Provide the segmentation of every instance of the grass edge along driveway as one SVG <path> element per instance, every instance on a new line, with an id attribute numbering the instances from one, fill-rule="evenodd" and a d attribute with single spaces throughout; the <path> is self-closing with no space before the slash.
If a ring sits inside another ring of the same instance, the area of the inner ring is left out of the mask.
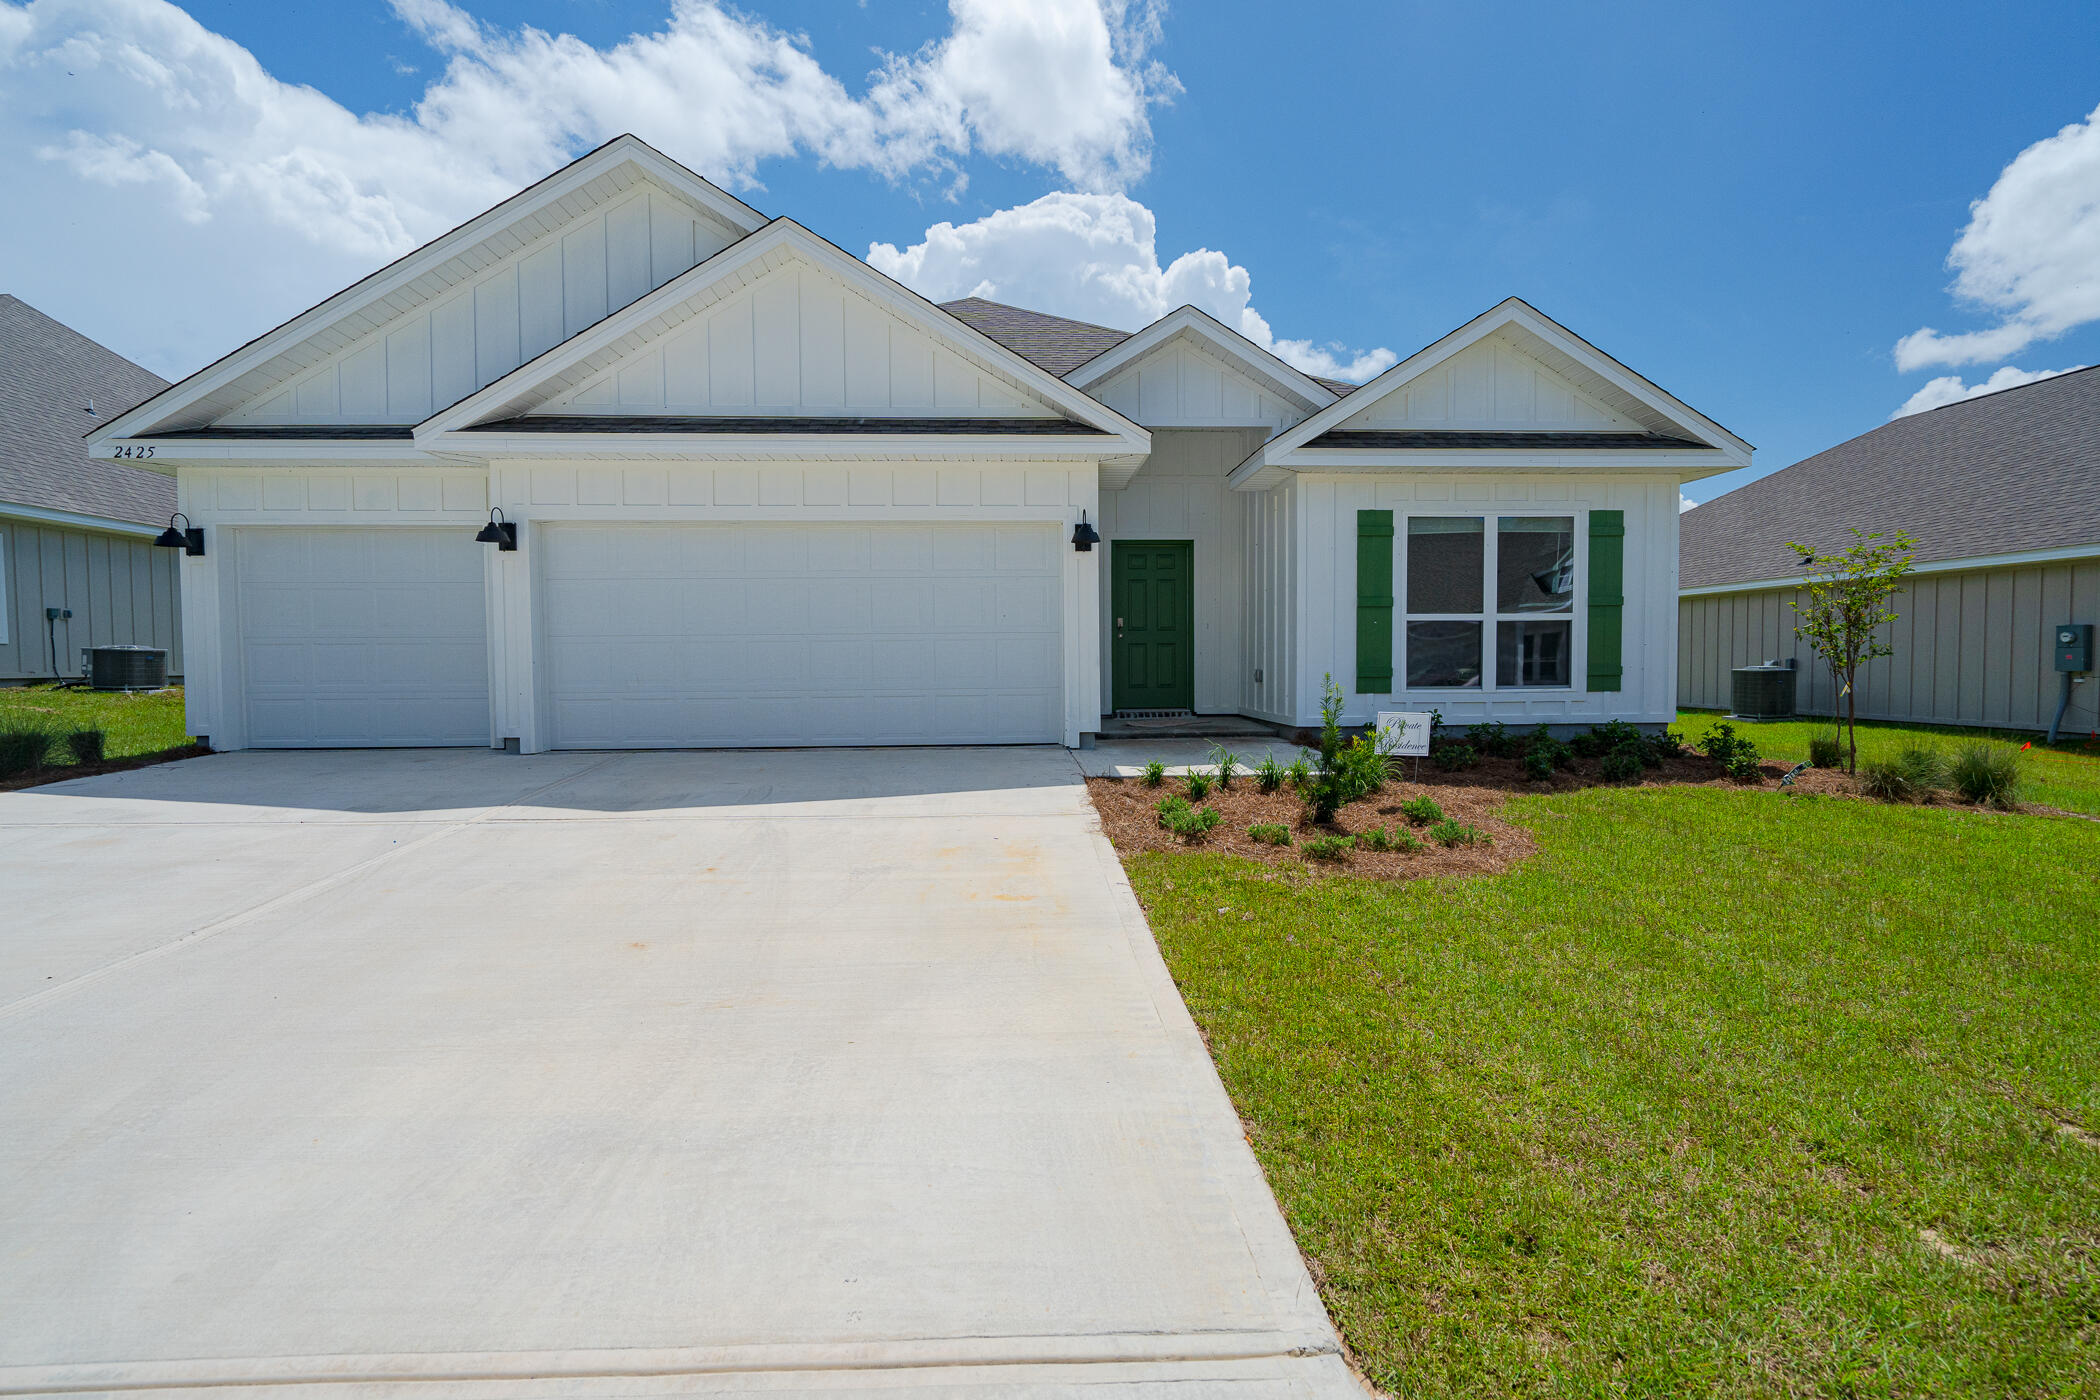
<path id="1" fill-rule="evenodd" d="M 1511 798 L 1508 815 L 1536 831 L 1541 853 L 1503 876 L 1402 882 L 1297 877 L 1231 857 L 1153 853 L 1129 861 L 1133 882 L 1332 1312 L 1370 1380 L 1395 1395 L 2055 1394 L 2100 1389 L 2100 840 L 2089 822 L 1703 788 L 1653 788 Z"/>

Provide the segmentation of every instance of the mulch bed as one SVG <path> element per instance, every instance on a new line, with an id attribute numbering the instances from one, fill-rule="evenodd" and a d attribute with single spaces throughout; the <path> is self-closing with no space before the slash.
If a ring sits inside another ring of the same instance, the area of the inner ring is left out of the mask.
<path id="1" fill-rule="evenodd" d="M 1136 780 L 1091 778 L 1087 785 L 1109 839 L 1121 855 L 1143 850 L 1199 849 L 1253 858 L 1274 865 L 1303 865 L 1314 872 L 1400 879 L 1422 876 L 1493 873 L 1510 867 L 1537 849 L 1528 831 L 1500 819 L 1506 791 L 1486 786 L 1389 781 L 1382 790 L 1343 809 L 1331 826 L 1314 827 L 1306 820 L 1302 804 L 1289 788 L 1266 794 L 1257 791 L 1251 778 L 1237 777 L 1229 790 L 1214 787 L 1200 805 L 1220 812 L 1222 823 L 1198 841 L 1185 843 L 1159 825 L 1155 804 L 1164 797 L 1184 790 L 1180 780 L 1171 778 L 1157 789 Z M 1448 847 L 1431 844 L 1416 852 L 1377 852 L 1359 846 L 1339 861 L 1311 860 L 1299 849 L 1308 838 L 1334 834 L 1358 836 L 1374 827 L 1410 831 L 1427 843 L 1426 833 L 1399 814 L 1400 803 L 1427 793 L 1451 819 L 1477 827 L 1492 837 L 1492 844 Z M 1279 847 L 1253 841 L 1246 833 L 1256 823 L 1277 823 L 1292 830 L 1293 847 Z"/>
<path id="2" fill-rule="evenodd" d="M 1400 775 L 1375 794 L 1343 809 L 1330 827 L 1312 827 L 1296 794 L 1288 788 L 1267 795 L 1257 791 L 1251 777 L 1237 776 L 1229 790 L 1213 789 L 1200 805 L 1219 810 L 1222 823 L 1196 842 L 1185 842 L 1159 825 L 1155 803 L 1185 789 L 1177 777 L 1154 789 L 1135 779 L 1091 778 L 1087 785 L 1109 839 L 1121 855 L 1147 850 L 1210 850 L 1319 874 L 1394 879 L 1493 873 L 1508 869 L 1537 850 L 1529 830 L 1501 819 L 1501 807 L 1511 793 L 1554 793 L 1605 785 L 1596 760 L 1580 760 L 1543 781 L 1526 779 L 1517 759 L 1482 757 L 1473 768 L 1447 773 L 1427 761 L 1407 761 Z M 1707 785 L 1777 791 L 1787 765 L 1765 764 L 1761 783 L 1740 785 L 1725 778 L 1710 759 L 1689 753 L 1646 771 L 1640 782 L 1616 786 Z M 1358 836 L 1378 826 L 1409 830 L 1428 845 L 1416 852 L 1377 852 L 1359 845 L 1338 862 L 1308 858 L 1301 849 L 1307 839 L 1330 834 Z M 1400 804 L 1424 794 L 1434 799 L 1449 818 L 1478 827 L 1492 837 L 1492 845 L 1441 847 L 1399 813 Z M 1805 794 L 1858 796 L 1854 780 L 1840 771 L 1808 769 L 1799 774 L 1791 790 Z M 1278 823 L 1291 829 L 1293 846 L 1281 848 L 1252 840 L 1246 830 L 1256 823 Z"/>
<path id="3" fill-rule="evenodd" d="M 172 761 L 206 755 L 213 752 L 208 746 L 186 745 L 149 754 L 106 760 L 101 763 L 52 765 L 0 778 L 0 791 L 12 791 L 76 779 L 130 770 Z"/>

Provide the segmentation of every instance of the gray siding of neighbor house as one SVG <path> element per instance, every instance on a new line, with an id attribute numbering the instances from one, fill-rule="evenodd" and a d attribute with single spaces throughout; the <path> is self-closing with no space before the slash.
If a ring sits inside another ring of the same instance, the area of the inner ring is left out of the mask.
<path id="1" fill-rule="evenodd" d="M 59 673 L 69 677 L 79 674 L 79 649 L 95 645 L 132 644 L 168 648 L 171 679 L 182 673 L 175 550 L 157 548 L 146 538 L 0 518 L 0 603 L 4 603 L 5 640 L 0 642 L 0 684 L 52 678 L 45 608 L 70 608 L 73 618 L 55 623 Z"/>
<path id="2" fill-rule="evenodd" d="M 1919 575 L 1890 604 L 1899 617 L 1886 631 L 1895 653 L 1861 668 L 1857 711 L 1860 718 L 2028 730 L 2046 730 L 2061 694 L 2061 679 L 2051 664 L 2050 629 L 2063 622 L 2091 622 L 2100 628 L 2100 557 L 2044 564 L 1949 571 Z M 1734 667 L 1790 656 L 1798 659 L 1797 705 L 1806 714 L 1836 714 L 1832 678 L 1805 643 L 1794 639 L 1794 587 L 1685 596 L 1680 599 L 1679 704 L 1694 708 L 1730 708 L 1730 673 Z M 2100 679 L 2075 685 L 2064 732 L 2084 736 L 2099 726 Z"/>

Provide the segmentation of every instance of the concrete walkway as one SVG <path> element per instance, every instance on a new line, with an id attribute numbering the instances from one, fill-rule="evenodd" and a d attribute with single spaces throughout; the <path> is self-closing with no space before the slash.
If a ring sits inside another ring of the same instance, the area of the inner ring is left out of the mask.
<path id="1" fill-rule="evenodd" d="M 849 1395 L 902 1389 L 1012 1397 L 1133 1392 L 1263 1397 L 1361 1395 L 1206 1055 L 1061 749 L 512 755 L 479 751 L 232 754 L 0 796 L 0 1393 L 240 1389 L 292 1396 Z"/>

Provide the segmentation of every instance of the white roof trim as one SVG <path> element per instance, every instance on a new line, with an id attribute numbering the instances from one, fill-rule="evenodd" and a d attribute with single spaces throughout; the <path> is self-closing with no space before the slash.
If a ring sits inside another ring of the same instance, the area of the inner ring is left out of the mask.
<path id="1" fill-rule="evenodd" d="M 1271 352 L 1192 305 L 1183 305 L 1068 373 L 1065 381 L 1084 390 L 1099 384 L 1181 336 L 1200 341 L 1215 354 L 1263 382 L 1310 414 L 1337 402 L 1338 396 Z"/>
<path id="2" fill-rule="evenodd" d="M 701 289 L 785 247 L 865 293 L 888 310 L 982 367 L 1011 380 L 1075 419 L 1114 435 L 1100 442 L 1102 455 L 1150 452 L 1150 437 L 1146 430 L 789 219 L 777 218 L 760 231 L 733 245 L 471 395 L 429 417 L 414 430 L 417 446 L 467 450 L 478 435 L 458 436 L 460 430 L 486 419 L 507 415 L 538 386 L 646 324 Z"/>
<path id="3" fill-rule="evenodd" d="M 1937 574 L 2006 567 L 2019 567 L 2100 557 L 2100 543 L 1932 561 L 1918 564 L 1911 569 L 1912 574 Z M 1735 583 L 1680 588 L 1680 597 L 1694 597 L 1795 588 L 1806 585 L 1806 576 L 1793 576 Z"/>
<path id="4" fill-rule="evenodd" d="M 126 522 L 94 515 L 32 506 L 0 503 L 0 518 L 79 529 L 150 538 L 158 535 L 163 527 Z"/>
<path id="5" fill-rule="evenodd" d="M 377 302 L 438 264 L 562 198 L 623 163 L 631 163 L 735 229 L 748 233 L 765 225 L 766 217 L 632 135 L 619 136 L 481 214 L 420 247 L 97 428 L 88 438 L 91 445 L 115 438 L 150 435 L 149 430 L 336 320 Z"/>
<path id="6" fill-rule="evenodd" d="M 1418 378 L 1470 346 L 1507 327 L 1514 327 L 1541 343 L 1546 367 L 1567 376 L 1568 368 L 1597 379 L 1706 444 L 1728 468 L 1749 465 L 1753 450 L 1751 445 L 1519 299 L 1512 296 L 1262 445 L 1227 480 L 1239 489 L 1259 489 L 1279 483 L 1287 470 L 1316 470 L 1333 461 L 1365 455 L 1369 450 L 1325 449 L 1302 455 L 1307 444 L 1404 384 Z M 1378 453 L 1376 460 L 1400 462 L 1427 455 L 1449 462 L 1457 449 Z M 1491 451 L 1466 451 L 1463 460 L 1486 463 Z M 1582 460 L 1598 460 L 1582 453 Z"/>

